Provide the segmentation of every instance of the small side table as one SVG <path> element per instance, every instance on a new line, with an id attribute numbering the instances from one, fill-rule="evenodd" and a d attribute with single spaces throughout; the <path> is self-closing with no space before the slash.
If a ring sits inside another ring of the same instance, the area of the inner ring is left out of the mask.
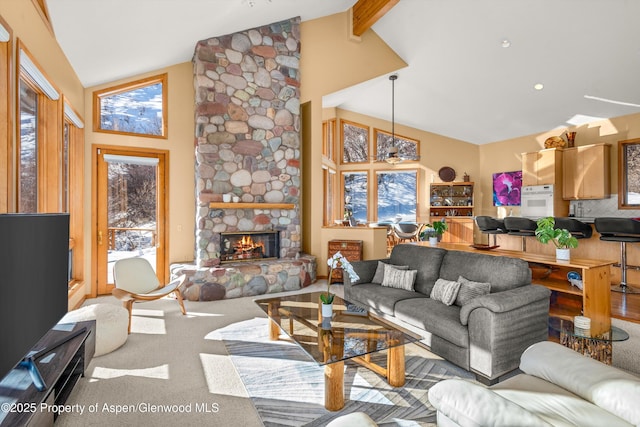
<path id="1" fill-rule="evenodd" d="M 604 363 L 608 365 L 612 365 L 612 342 L 624 341 L 629 339 L 629 334 L 618 327 L 612 326 L 610 330 L 601 334 L 595 335 L 591 335 L 589 330 L 576 328 L 573 322 L 569 320 L 553 317 L 549 317 L 549 329 L 559 333 L 560 339 L 560 343 L 566 347 Z"/>
<path id="2" fill-rule="evenodd" d="M 350 262 L 363 260 L 363 240 L 332 240 L 328 242 L 328 258 L 331 258 L 336 252 L 340 251 L 343 256 Z M 343 283 L 343 268 L 334 268 L 331 277 L 327 279 L 330 283 Z"/>

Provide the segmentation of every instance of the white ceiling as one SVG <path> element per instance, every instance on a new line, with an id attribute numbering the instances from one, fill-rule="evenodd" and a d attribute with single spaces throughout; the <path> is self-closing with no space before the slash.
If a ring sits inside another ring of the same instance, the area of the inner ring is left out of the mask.
<path id="1" fill-rule="evenodd" d="M 493 142 L 598 120 L 640 112 L 640 0 L 401 0 L 373 28 L 409 65 L 399 73 L 395 86 L 395 117 L 397 123 L 477 144 Z M 304 21 L 347 10 L 356 0 L 253 0 L 256 6 L 250 7 L 247 0 L 48 0 L 48 7 L 57 38 L 83 84 L 87 87 L 191 60 L 197 40 L 231 33 L 296 16 Z M 391 84 L 387 75 L 325 97 L 324 103 L 387 120 L 391 118 Z M 509 48 L 500 47 L 504 38 L 512 42 Z M 545 85 L 541 92 L 533 88 L 535 82 Z"/>

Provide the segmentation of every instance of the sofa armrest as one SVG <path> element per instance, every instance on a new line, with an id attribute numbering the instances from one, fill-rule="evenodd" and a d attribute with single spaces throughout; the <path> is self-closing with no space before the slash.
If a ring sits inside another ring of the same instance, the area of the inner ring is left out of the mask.
<path id="1" fill-rule="evenodd" d="M 509 426 L 524 425 L 533 427 L 550 425 L 541 418 L 499 395 L 482 385 L 459 379 L 450 379 L 437 383 L 428 390 L 428 398 L 431 404 L 441 413 L 462 427 L 471 426 Z"/>
<path id="2" fill-rule="evenodd" d="M 540 285 L 528 285 L 504 291 L 485 295 L 472 300 L 461 308 L 460 313 L 460 320 L 463 325 L 467 325 L 471 312 L 478 308 L 485 308 L 495 313 L 508 312 L 544 299 L 548 300 L 551 292 L 548 288 Z"/>
<path id="3" fill-rule="evenodd" d="M 351 286 L 360 284 L 365 283 L 370 283 L 374 276 L 377 269 L 378 261 L 389 262 L 389 259 L 374 259 L 376 260 L 352 261 L 351 264 L 355 272 L 359 277 L 358 281 L 353 282 L 350 278 L 348 274 L 343 274 L 344 286 Z"/>
<path id="4" fill-rule="evenodd" d="M 480 297 L 461 309 L 461 317 L 468 321 L 469 341 L 469 365 L 471 370 L 492 381 L 519 367 L 521 353 L 532 344 L 548 339 L 549 296 L 550 291 L 541 285 L 528 285 L 522 287 Z"/>

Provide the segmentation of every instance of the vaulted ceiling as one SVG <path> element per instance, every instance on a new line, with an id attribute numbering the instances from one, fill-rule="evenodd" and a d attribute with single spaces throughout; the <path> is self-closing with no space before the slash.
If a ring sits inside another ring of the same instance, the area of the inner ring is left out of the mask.
<path id="1" fill-rule="evenodd" d="M 401 0 L 371 27 L 409 66 L 399 70 L 395 88 L 395 118 L 397 123 L 477 144 L 488 143 L 640 112 L 640 11 L 640 1 L 630 0 Z M 297 16 L 304 21 L 348 10 L 356 0 L 49 0 L 47 4 L 56 36 L 83 84 L 87 87 L 191 60 L 196 41 L 222 35 Z M 391 118 L 391 85 L 386 75 L 325 97 L 324 103 L 387 120 Z M 534 89 L 536 83 L 543 85 L 542 91 Z"/>

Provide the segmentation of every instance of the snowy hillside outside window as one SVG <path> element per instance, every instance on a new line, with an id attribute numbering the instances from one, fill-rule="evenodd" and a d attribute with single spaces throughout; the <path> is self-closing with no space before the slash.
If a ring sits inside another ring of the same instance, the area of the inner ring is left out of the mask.
<path id="1" fill-rule="evenodd" d="M 167 74 L 144 79 L 94 92 L 94 127 L 95 131 L 162 138 L 167 138 Z"/>
<path id="2" fill-rule="evenodd" d="M 377 172 L 377 217 L 378 221 L 416 221 L 417 191 L 417 171 L 413 170 L 405 171 L 383 171 Z"/>
<path id="3" fill-rule="evenodd" d="M 368 219 L 367 205 L 368 197 L 368 172 L 343 172 L 344 194 L 344 207 L 345 213 L 352 214 L 355 219 L 360 222 L 366 222 Z"/>

